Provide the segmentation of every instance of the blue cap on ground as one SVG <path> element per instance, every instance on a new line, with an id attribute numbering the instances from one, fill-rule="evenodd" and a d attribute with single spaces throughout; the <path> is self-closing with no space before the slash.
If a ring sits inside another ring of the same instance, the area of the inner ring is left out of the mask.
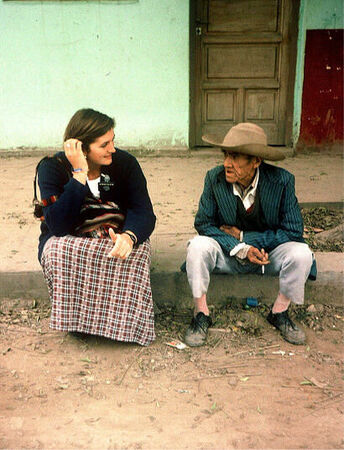
<path id="1" fill-rule="evenodd" d="M 255 307 L 258 306 L 258 299 L 254 297 L 247 297 L 246 300 L 246 305 L 251 307 Z"/>

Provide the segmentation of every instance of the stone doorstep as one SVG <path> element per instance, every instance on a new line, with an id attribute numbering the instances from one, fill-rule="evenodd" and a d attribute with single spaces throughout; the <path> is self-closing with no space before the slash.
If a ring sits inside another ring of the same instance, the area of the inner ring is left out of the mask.
<path id="1" fill-rule="evenodd" d="M 214 273 L 211 278 L 211 282 L 208 293 L 209 303 L 220 306 L 229 298 L 235 298 L 239 301 L 248 296 L 252 296 L 267 303 L 272 303 L 278 290 L 278 277 L 268 277 L 259 275 L 229 276 Z M 343 290 L 344 286 L 343 273 L 343 253 L 317 253 L 316 256 L 319 268 L 317 281 L 307 281 L 305 298 L 307 303 L 317 303 L 337 305 L 343 305 Z M 152 270 L 151 277 L 152 290 L 154 302 L 159 306 L 173 303 L 181 307 L 188 307 L 191 303 L 191 295 L 185 272 L 167 271 L 159 269 Z M 0 288 L 1 296 L 5 298 L 32 298 L 44 302 L 48 301 L 48 293 L 41 271 L 29 271 L 27 272 L 0 272 Z"/>

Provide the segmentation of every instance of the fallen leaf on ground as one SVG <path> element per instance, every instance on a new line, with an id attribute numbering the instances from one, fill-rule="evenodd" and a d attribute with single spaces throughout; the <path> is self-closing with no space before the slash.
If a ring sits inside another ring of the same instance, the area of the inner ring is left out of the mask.
<path id="1" fill-rule="evenodd" d="M 312 382 L 309 380 L 304 380 L 299 383 L 302 385 L 314 385 L 313 382 Z"/>
<path id="2" fill-rule="evenodd" d="M 311 382 L 316 386 L 320 388 L 324 388 L 328 386 L 328 384 L 326 383 L 320 382 L 313 377 L 312 377 L 308 380 Z"/>

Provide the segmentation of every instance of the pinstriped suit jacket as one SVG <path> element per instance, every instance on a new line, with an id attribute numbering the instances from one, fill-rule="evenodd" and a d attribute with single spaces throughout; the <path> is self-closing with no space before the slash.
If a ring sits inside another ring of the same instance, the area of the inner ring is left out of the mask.
<path id="1" fill-rule="evenodd" d="M 264 248 L 268 253 L 281 244 L 289 241 L 304 242 L 303 235 L 303 222 L 295 191 L 295 179 L 293 175 L 284 169 L 262 162 L 260 168 L 258 187 L 261 205 L 268 227 L 264 232 L 247 231 L 243 233 L 243 242 L 259 249 Z M 237 198 L 233 193 L 233 185 L 225 180 L 224 166 L 218 166 L 207 172 L 205 180 L 204 189 L 200 199 L 198 211 L 195 218 L 195 227 L 199 234 L 214 238 L 220 245 L 224 252 L 228 257 L 231 250 L 239 243 L 237 239 L 218 229 L 222 225 L 236 226 Z M 314 263 L 311 278 L 315 278 L 316 268 Z"/>

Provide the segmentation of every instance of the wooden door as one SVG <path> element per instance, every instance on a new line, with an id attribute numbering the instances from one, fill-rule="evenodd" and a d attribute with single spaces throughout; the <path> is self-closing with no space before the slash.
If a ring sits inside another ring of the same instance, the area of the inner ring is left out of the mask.
<path id="1" fill-rule="evenodd" d="M 293 85 L 295 73 L 295 63 L 297 31 L 298 1 L 292 0 L 195 0 L 191 5 L 191 77 L 190 146 L 204 145 L 201 138 L 203 134 L 217 134 L 223 137 L 232 125 L 242 122 L 253 122 L 263 127 L 268 136 L 268 142 L 273 145 L 284 145 L 290 143 L 292 128 Z"/>

